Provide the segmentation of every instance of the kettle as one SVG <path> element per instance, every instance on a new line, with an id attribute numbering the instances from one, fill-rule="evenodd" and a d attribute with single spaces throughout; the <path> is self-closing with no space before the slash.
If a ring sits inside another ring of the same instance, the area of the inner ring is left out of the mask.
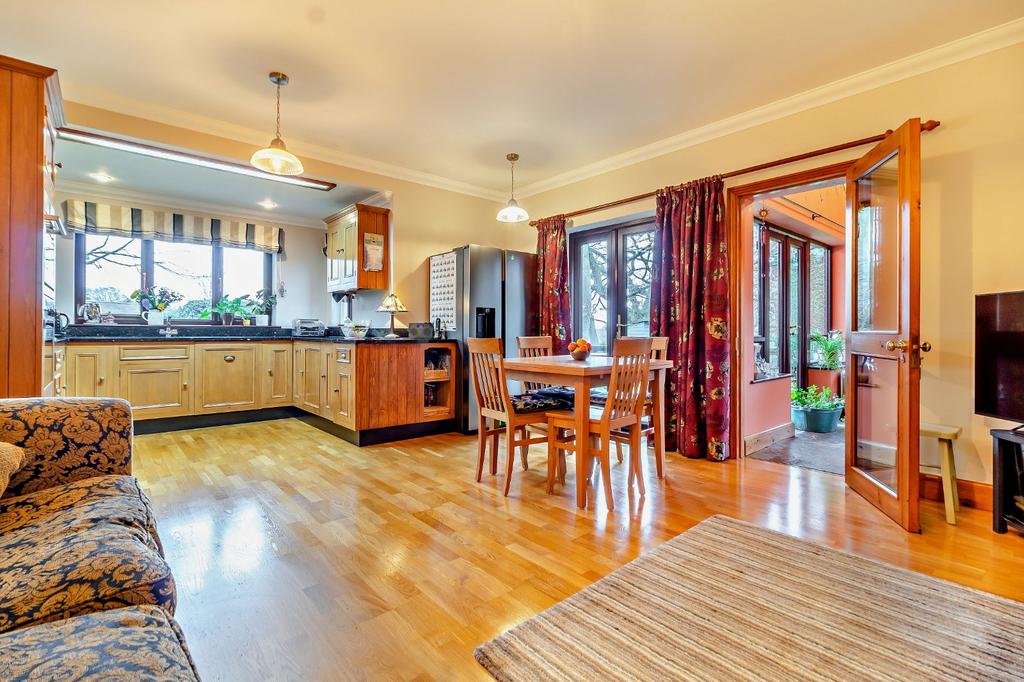
<path id="1" fill-rule="evenodd" d="M 53 310 L 54 324 L 54 333 L 57 335 L 65 334 L 69 326 L 69 318 L 66 314 Z"/>

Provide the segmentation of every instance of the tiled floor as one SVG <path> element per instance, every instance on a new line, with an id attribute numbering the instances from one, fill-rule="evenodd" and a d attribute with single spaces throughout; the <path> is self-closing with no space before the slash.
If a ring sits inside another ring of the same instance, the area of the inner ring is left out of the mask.
<path id="1" fill-rule="evenodd" d="M 826 434 L 798 431 L 796 437 L 777 442 L 748 456 L 756 459 L 806 468 L 837 474 L 843 474 L 845 465 L 845 431 L 842 424 L 838 431 Z"/>

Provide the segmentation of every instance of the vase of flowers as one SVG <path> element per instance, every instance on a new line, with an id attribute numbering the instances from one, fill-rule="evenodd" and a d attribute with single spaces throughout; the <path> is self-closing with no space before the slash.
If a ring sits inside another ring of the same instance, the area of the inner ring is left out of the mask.
<path id="1" fill-rule="evenodd" d="M 135 290 L 129 297 L 133 300 L 138 301 L 142 310 L 142 316 L 149 325 L 163 325 L 165 321 L 165 312 L 172 303 L 183 300 L 182 294 L 165 287 L 151 286 Z"/>

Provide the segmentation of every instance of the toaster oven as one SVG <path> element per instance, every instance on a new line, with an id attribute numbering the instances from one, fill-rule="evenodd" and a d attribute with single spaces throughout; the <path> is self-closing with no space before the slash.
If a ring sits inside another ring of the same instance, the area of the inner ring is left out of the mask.
<path id="1" fill-rule="evenodd" d="M 300 337 L 321 337 L 326 335 L 326 328 L 325 324 L 322 320 L 314 319 L 300 319 L 293 320 L 293 336 Z"/>

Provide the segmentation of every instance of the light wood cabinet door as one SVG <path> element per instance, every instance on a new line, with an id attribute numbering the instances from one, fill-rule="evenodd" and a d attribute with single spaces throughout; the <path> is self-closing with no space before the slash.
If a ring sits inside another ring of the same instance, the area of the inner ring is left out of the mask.
<path id="1" fill-rule="evenodd" d="M 119 347 L 111 345 L 74 345 L 67 346 L 65 367 L 63 373 L 67 389 L 66 395 L 81 397 L 120 397 L 117 361 Z"/>
<path id="2" fill-rule="evenodd" d="M 343 225 L 343 239 L 342 270 L 341 274 L 343 286 L 347 288 L 358 288 L 358 222 L 345 221 Z"/>
<path id="3" fill-rule="evenodd" d="M 320 344 L 304 344 L 302 357 L 303 367 L 302 377 L 303 387 L 300 407 L 305 410 L 316 414 L 322 414 L 325 404 L 326 369 L 325 364 L 325 347 Z"/>
<path id="4" fill-rule="evenodd" d="M 56 344 L 53 348 L 53 395 L 56 397 L 63 397 L 68 395 L 68 390 L 66 372 L 66 351 L 63 344 Z"/>
<path id="5" fill-rule="evenodd" d="M 192 365 L 191 361 L 173 360 L 141 360 L 120 363 L 120 396 L 128 400 L 131 405 L 136 419 L 182 416 L 192 414 L 191 385 Z"/>
<path id="6" fill-rule="evenodd" d="M 292 405 L 296 407 L 302 407 L 302 399 L 304 387 L 304 346 L 298 343 L 294 343 L 292 350 Z"/>
<path id="7" fill-rule="evenodd" d="M 332 292 L 339 290 L 342 279 L 344 245 L 341 225 L 341 221 L 334 221 L 328 225 L 326 248 L 328 263 L 328 291 Z"/>
<path id="8" fill-rule="evenodd" d="M 292 378 L 292 359 L 293 349 L 291 343 L 268 343 L 260 345 L 261 365 L 260 372 L 261 378 L 260 407 L 273 407 L 290 405 L 293 399 Z"/>
<path id="9" fill-rule="evenodd" d="M 257 376 L 257 369 L 260 363 L 257 355 L 258 347 L 256 343 L 216 344 L 196 344 L 196 394 L 195 413 L 203 414 L 255 409 L 259 407 L 259 386 Z"/>
<path id="10" fill-rule="evenodd" d="M 356 348 L 354 344 L 346 344 L 335 347 L 331 359 L 329 381 L 331 414 L 330 419 L 336 423 L 352 430 L 356 429 L 355 401 L 356 397 L 355 385 L 356 373 Z"/>

